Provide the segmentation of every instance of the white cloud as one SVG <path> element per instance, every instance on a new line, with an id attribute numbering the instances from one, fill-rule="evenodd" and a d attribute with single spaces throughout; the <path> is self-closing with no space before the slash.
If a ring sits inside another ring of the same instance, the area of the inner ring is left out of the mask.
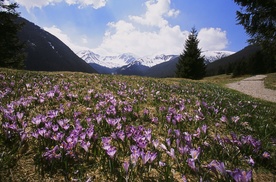
<path id="1" fill-rule="evenodd" d="M 28 10 L 35 7 L 41 8 L 41 7 L 50 5 L 58 3 L 62 1 L 63 0 L 16 0 L 17 3 L 25 7 L 27 8 L 25 9 L 29 9 Z"/>
<path id="2" fill-rule="evenodd" d="M 108 29 L 105 33 L 102 43 L 96 48 L 93 51 L 100 54 L 109 55 L 116 55 L 125 52 L 133 53 L 140 56 L 144 56 L 162 54 L 180 54 L 183 50 L 185 41 L 189 34 L 189 31 L 181 29 L 180 25 L 171 26 L 166 18 L 167 17 L 176 17 L 180 12 L 179 10 L 171 9 L 170 6 L 170 0 L 149 0 L 145 3 L 146 7 L 146 12 L 140 16 L 129 16 L 129 20 L 120 20 L 116 22 L 112 22 L 108 23 Z M 228 41 L 226 37 L 226 32 L 218 28 L 204 28 L 199 31 L 198 38 L 200 42 L 199 46 L 204 50 L 221 50 L 227 47 Z"/>
<path id="3" fill-rule="evenodd" d="M 177 17 L 180 13 L 180 11 L 178 10 L 172 9 L 168 11 L 167 16 L 170 17 Z"/>
<path id="4" fill-rule="evenodd" d="M 219 28 L 203 28 L 199 31 L 198 36 L 199 41 L 200 39 L 199 45 L 202 49 L 203 50 L 222 50 L 226 48 L 228 44 L 228 40 L 226 35 L 227 33 Z"/>
<path id="5" fill-rule="evenodd" d="M 170 0 L 150 0 L 145 3 L 146 7 L 147 10 L 145 14 L 141 16 L 129 16 L 130 19 L 142 25 L 155 26 L 162 27 L 167 25 L 168 23 L 169 22 L 165 19 L 164 18 L 165 15 L 172 16 L 177 14 L 177 11 L 172 9 L 170 9 Z"/>
<path id="6" fill-rule="evenodd" d="M 139 16 L 129 16 L 129 21 L 121 20 L 116 22 L 112 22 L 108 23 L 108 29 L 105 33 L 105 35 L 101 44 L 98 48 L 92 50 L 100 54 L 113 55 L 122 53 L 122 51 L 127 52 L 133 53 L 140 56 L 152 55 L 161 54 L 179 54 L 183 48 L 183 44 L 188 34 L 188 31 L 182 31 L 179 26 L 170 26 L 168 21 L 164 18 L 169 17 L 175 17 L 181 12 L 170 8 L 170 0 L 149 0 L 145 2 L 146 11 L 143 15 Z"/>
<path id="7" fill-rule="evenodd" d="M 90 48 L 79 46 L 73 43 L 69 36 L 62 32 L 62 30 L 55 26 L 55 25 L 51 27 L 43 27 L 44 30 L 52 34 L 58 38 L 64 43 L 72 50 L 75 52 L 78 52 L 82 50 L 86 50 Z"/>
<path id="8" fill-rule="evenodd" d="M 15 0 L 17 3 L 25 7 L 29 10 L 32 8 L 36 7 L 41 8 L 44 6 L 53 5 L 59 3 L 63 1 L 70 5 L 74 5 L 75 4 L 79 5 L 79 8 L 82 8 L 87 6 L 91 6 L 95 9 L 97 9 L 105 6 L 108 0 Z"/>
<path id="9" fill-rule="evenodd" d="M 160 54 L 179 54 L 183 48 L 183 44 L 185 40 L 189 33 L 188 31 L 181 31 L 180 26 L 169 27 L 171 26 L 165 26 L 161 28 L 157 31 L 142 31 L 134 27 L 131 23 L 122 20 L 115 23 L 108 24 L 111 30 L 106 32 L 105 36 L 101 45 L 97 48 L 93 50 L 97 53 L 108 55 L 115 55 L 123 53 L 121 51 L 133 53 L 140 56 L 144 56 Z M 111 32 L 114 31 L 114 33 Z"/>
<path id="10" fill-rule="evenodd" d="M 66 3 L 70 5 L 75 4 L 79 4 L 79 8 L 82 8 L 87 6 L 91 6 L 95 9 L 97 9 L 105 6 L 107 2 L 107 0 L 65 0 Z"/>

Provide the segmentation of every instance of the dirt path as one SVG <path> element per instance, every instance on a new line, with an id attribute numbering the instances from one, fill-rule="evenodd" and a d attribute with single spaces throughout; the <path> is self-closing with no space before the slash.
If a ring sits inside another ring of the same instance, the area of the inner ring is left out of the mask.
<path id="1" fill-rule="evenodd" d="M 250 95 L 256 98 L 258 98 L 272 102 L 275 102 L 276 104 L 276 92 L 275 90 L 267 89 L 264 86 L 264 77 L 265 79 L 266 75 L 255 75 L 257 76 L 250 77 L 245 79 L 238 82 L 231 83 L 226 85 L 226 86 L 230 88 L 244 93 L 248 95 Z"/>

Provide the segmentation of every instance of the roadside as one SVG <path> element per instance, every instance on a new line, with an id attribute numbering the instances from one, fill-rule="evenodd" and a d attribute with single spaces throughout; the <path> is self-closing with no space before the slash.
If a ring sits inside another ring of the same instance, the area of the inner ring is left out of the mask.
<path id="1" fill-rule="evenodd" d="M 237 82 L 226 84 L 227 87 L 244 93 L 253 97 L 262 99 L 267 101 L 274 102 L 276 103 L 276 90 L 269 89 L 265 88 L 264 84 L 264 80 L 266 77 L 266 75 L 255 75 L 257 76 L 250 77 Z"/>

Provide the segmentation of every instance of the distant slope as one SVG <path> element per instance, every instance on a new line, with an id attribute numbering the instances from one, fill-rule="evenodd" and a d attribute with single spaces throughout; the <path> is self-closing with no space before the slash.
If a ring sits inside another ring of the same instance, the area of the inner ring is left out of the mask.
<path id="1" fill-rule="evenodd" d="M 45 71 L 72 71 L 81 72 L 96 73 L 96 70 L 94 69 L 84 61 L 80 58 L 68 47 L 61 41 L 56 37 L 40 28 L 34 24 L 23 18 L 19 18 L 18 21 L 22 22 L 26 25 L 23 26 L 22 30 L 19 34 L 20 40 L 26 43 L 26 49 L 27 57 L 25 61 L 26 70 Z"/>
<path id="2" fill-rule="evenodd" d="M 178 64 L 178 58 L 180 57 L 175 57 L 175 58 L 169 61 L 159 64 L 148 69 L 144 75 L 144 76 L 153 77 L 161 78 L 168 77 L 173 77 L 175 76 L 176 66 L 177 62 Z"/>
<path id="3" fill-rule="evenodd" d="M 234 54 L 231 55 L 215 61 L 207 65 L 206 70 L 206 75 L 216 75 L 218 72 L 220 68 L 225 68 L 229 65 L 228 64 L 236 62 L 249 57 L 250 56 L 256 53 L 261 50 L 260 47 L 254 45 L 250 45 L 239 51 Z"/>
<path id="4" fill-rule="evenodd" d="M 143 76 L 145 71 L 149 69 L 149 67 L 142 65 L 139 61 L 135 61 L 128 65 L 122 67 L 116 70 L 116 74 L 129 75 L 134 75 Z"/>

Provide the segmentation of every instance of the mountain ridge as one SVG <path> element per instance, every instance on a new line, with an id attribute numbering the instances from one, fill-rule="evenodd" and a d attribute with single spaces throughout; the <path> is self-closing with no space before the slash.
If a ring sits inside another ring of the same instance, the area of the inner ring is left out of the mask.
<path id="1" fill-rule="evenodd" d="M 148 69 L 149 69 L 163 63 L 168 62 L 178 57 L 178 55 L 167 55 L 163 54 L 152 56 L 148 56 L 140 57 L 130 53 L 126 53 L 120 54 L 116 56 L 102 56 L 89 50 L 85 50 L 77 53 L 77 55 L 89 64 L 100 73 L 107 74 L 116 74 L 137 75 L 144 76 Z M 205 56 L 206 64 L 208 64 L 218 59 L 234 54 L 234 52 L 228 51 L 204 51 L 202 56 Z"/>
<path id="2" fill-rule="evenodd" d="M 39 71 L 71 71 L 76 72 L 97 73 L 97 71 L 83 60 L 76 55 L 71 49 L 55 36 L 44 30 L 40 27 L 31 22 L 26 19 L 19 17 L 16 21 L 24 24 L 21 31 L 18 34 L 20 40 L 25 43 L 25 48 L 26 58 L 24 62 L 26 70 Z"/>

